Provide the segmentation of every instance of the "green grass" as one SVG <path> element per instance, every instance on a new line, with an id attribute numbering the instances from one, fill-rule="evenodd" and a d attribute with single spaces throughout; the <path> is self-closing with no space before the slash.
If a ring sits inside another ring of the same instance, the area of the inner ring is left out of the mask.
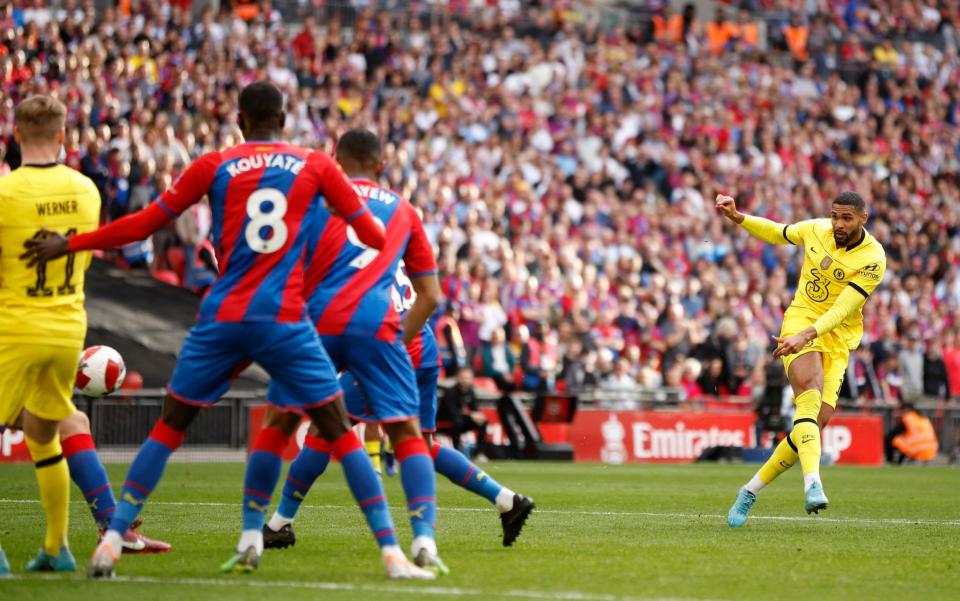
<path id="1" fill-rule="evenodd" d="M 173 543 L 175 551 L 161 556 L 127 556 L 120 564 L 118 582 L 91 582 L 77 576 L 39 578 L 22 574 L 22 565 L 35 551 L 43 535 L 40 505 L 13 501 L 37 498 L 31 466 L 2 466 L 0 539 L 18 577 L 0 583 L 0 599 L 54 598 L 74 601 L 112 599 L 268 599 L 282 589 L 282 599 L 496 599 L 500 598 L 611 601 L 623 599 L 827 600 L 838 599 L 957 599 L 960 594 L 960 470 L 949 468 L 827 468 L 823 474 L 832 508 L 820 517 L 804 517 L 798 469 L 763 492 L 754 512 L 755 518 L 737 532 L 726 527 L 724 517 L 738 486 L 751 475 L 755 465 L 613 466 L 559 464 L 495 463 L 487 471 L 503 483 L 534 497 L 539 505 L 513 549 L 501 547 L 498 515 L 486 502 L 440 480 L 439 538 L 442 555 L 453 573 L 432 583 L 392 583 L 383 579 L 378 554 L 337 468 L 330 471 L 312 492 L 297 523 L 298 543 L 293 549 L 266 552 L 258 573 L 245 577 L 219 575 L 218 565 L 229 556 L 239 534 L 242 465 L 172 464 L 146 510 L 144 532 Z M 92 522 L 83 504 L 72 504 L 71 544 L 83 570 L 96 541 Z M 403 545 L 409 545 L 409 527 L 401 512 L 394 512 Z M 395 501 L 403 498 L 397 479 L 387 479 L 388 495 Z M 114 483 L 121 483 L 126 466 L 109 466 Z"/>

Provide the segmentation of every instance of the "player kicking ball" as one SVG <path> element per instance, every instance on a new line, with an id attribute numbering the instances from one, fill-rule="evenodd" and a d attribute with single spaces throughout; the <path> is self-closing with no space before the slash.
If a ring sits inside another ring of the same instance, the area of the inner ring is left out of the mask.
<path id="1" fill-rule="evenodd" d="M 820 478 L 821 432 L 833 415 L 850 352 L 859 346 L 863 330 L 862 306 L 882 280 L 886 267 L 884 250 L 878 241 L 865 230 L 867 212 L 864 200 L 855 192 L 843 192 L 832 202 L 830 219 L 815 219 L 787 225 L 738 212 L 733 197 L 718 194 L 715 207 L 726 217 L 756 237 L 772 244 L 803 245 L 803 262 L 796 294 L 784 317 L 774 356 L 782 359 L 793 392 L 796 409 L 793 429 L 777 446 L 772 456 L 740 491 L 728 514 L 728 526 L 739 527 L 745 523 L 760 491 L 799 460 L 803 473 L 805 510 L 808 514 L 827 509 L 828 501 Z"/>
<path id="2" fill-rule="evenodd" d="M 306 414 L 343 469 L 348 482 L 373 534 L 394 529 L 381 484 L 356 435 L 350 429 L 336 375 L 311 323 L 305 319 L 303 268 L 308 223 L 322 198 L 350 223 L 359 242 L 380 249 L 385 243 L 384 232 L 362 203 L 336 163 L 328 155 L 281 142 L 285 117 L 282 94 L 274 85 L 260 81 L 244 88 L 239 95 L 240 122 L 246 143 L 199 157 L 172 186 L 147 208 L 88 234 L 66 238 L 56 235 L 28 242 L 26 257 L 39 266 L 72 251 L 121 246 L 145 238 L 209 194 L 213 218 L 213 235 L 222 269 L 201 304 L 198 319 L 184 343 L 164 401 L 163 413 L 132 463 L 108 531 L 87 568 L 90 577 L 112 577 L 121 552 L 122 538 L 159 482 L 170 455 L 181 445 L 187 430 L 201 408 L 215 403 L 229 388 L 235 375 L 251 362 L 258 362 L 295 402 L 282 408 L 299 410 Z M 263 548 L 262 531 L 265 500 L 257 490 L 245 488 L 243 495 L 243 528 L 236 554 L 223 567 L 240 573 L 256 570 Z M 430 578 L 434 575 L 409 563 L 398 547 L 376 536 L 389 578 Z"/>

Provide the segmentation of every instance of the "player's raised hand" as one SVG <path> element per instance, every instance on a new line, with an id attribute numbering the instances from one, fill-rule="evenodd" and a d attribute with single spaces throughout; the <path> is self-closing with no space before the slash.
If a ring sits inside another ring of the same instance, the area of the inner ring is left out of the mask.
<path id="1" fill-rule="evenodd" d="M 737 211 L 735 201 L 733 197 L 721 194 L 718 194 L 716 198 L 716 208 L 726 217 L 732 221 L 739 224 L 743 221 L 744 216 Z"/>
<path id="2" fill-rule="evenodd" d="M 68 254 L 69 250 L 67 238 L 57 232 L 48 231 L 44 228 L 39 236 L 29 239 L 24 242 L 25 252 L 19 256 L 20 260 L 26 261 L 29 268 L 37 264 L 53 260 Z"/>

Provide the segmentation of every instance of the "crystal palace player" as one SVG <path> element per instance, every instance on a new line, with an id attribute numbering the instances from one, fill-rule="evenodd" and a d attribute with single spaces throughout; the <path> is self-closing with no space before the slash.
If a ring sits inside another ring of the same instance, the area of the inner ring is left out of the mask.
<path id="1" fill-rule="evenodd" d="M 533 499 L 515 493 L 497 482 L 456 449 L 434 443 L 433 434 L 436 430 L 437 387 L 441 363 L 435 337 L 429 324 L 425 324 L 418 335 L 406 345 L 415 371 L 420 409 L 420 423 L 424 438 L 434 460 L 435 471 L 445 476 L 454 484 L 485 498 L 497 508 L 500 513 L 504 546 L 511 546 L 519 535 L 534 506 Z M 314 462 L 314 450 L 306 446 L 290 466 L 289 476 L 284 485 L 279 506 L 264 530 L 265 547 L 285 548 L 296 543 L 291 523 L 314 480 L 322 474 L 314 468 L 323 468 L 326 464 Z M 341 375 L 340 379 L 348 412 L 353 416 L 363 416 L 369 403 L 362 387 L 349 372 Z M 397 270 L 396 287 L 400 306 L 406 311 L 412 307 L 416 296 L 409 278 L 402 266 Z M 368 423 L 367 430 L 377 433 L 372 437 L 368 436 L 365 446 L 372 459 L 380 453 L 379 431 L 375 425 Z"/>
<path id="2" fill-rule="evenodd" d="M 792 224 L 783 224 L 740 213 L 731 197 L 718 194 L 715 205 L 723 215 L 756 237 L 773 244 L 803 244 L 803 262 L 799 284 L 792 303 L 785 313 L 780 337 L 774 355 L 781 358 L 794 394 L 796 409 L 793 429 L 780 443 L 769 460 L 740 491 L 728 514 L 728 524 L 735 528 L 744 524 L 760 490 L 800 460 L 804 478 L 805 508 L 807 514 L 825 509 L 829 506 L 819 475 L 821 448 L 821 430 L 833 415 L 850 350 L 859 347 L 863 328 L 861 307 L 883 278 L 886 263 L 884 250 L 878 241 L 865 230 L 867 215 L 864 199 L 853 192 L 844 192 L 833 201 L 830 219 L 814 219 Z"/>
<path id="3" fill-rule="evenodd" d="M 415 373 L 403 342 L 414 338 L 435 308 L 440 295 L 433 252 L 415 209 L 405 200 L 373 182 L 382 169 L 380 141 L 372 132 L 355 128 L 338 139 L 336 156 L 376 218 L 385 224 L 387 243 L 381 252 L 364 245 L 347 225 L 323 215 L 316 229 L 318 237 L 307 271 L 306 286 L 310 314 L 337 369 L 350 371 L 367 393 L 368 406 L 355 417 L 383 423 L 396 451 L 414 535 L 412 553 L 417 564 L 443 573 L 447 571 L 438 555 L 434 537 L 436 508 L 435 477 L 430 453 L 421 435 Z M 401 258 L 406 264 L 418 299 L 401 322 L 402 307 L 393 283 Z M 262 437 L 289 436 L 297 426 L 298 416 L 269 412 L 255 448 Z M 311 435 L 305 441 L 307 472 L 322 473 L 330 456 L 329 445 Z M 271 493 L 279 476 L 280 456 L 254 453 L 247 473 L 269 471 L 256 465 L 261 462 L 277 475 L 269 484 Z M 290 403 L 290 391 L 273 382 L 268 395 L 279 407 Z M 289 478 L 311 482 L 316 478 L 293 471 Z"/>
<path id="4" fill-rule="evenodd" d="M 303 270 L 304 249 L 308 228 L 302 227 L 306 216 L 314 212 L 323 194 L 327 204 L 349 221 L 358 241 L 378 249 L 385 244 L 384 234 L 331 157 L 279 142 L 285 117 L 281 92 L 269 83 L 254 83 L 244 89 L 239 98 L 241 128 L 248 143 L 201 156 L 168 191 L 146 209 L 89 234 L 71 237 L 52 236 L 27 246 L 37 259 L 48 260 L 71 251 L 114 247 L 142 239 L 209 194 L 214 218 L 214 240 L 220 254 L 221 272 L 200 307 L 198 322 L 186 339 L 169 387 L 162 414 L 131 466 L 111 526 L 90 563 L 89 574 L 94 577 L 111 576 L 120 552 L 121 538 L 157 484 L 170 454 L 181 444 L 187 428 L 201 407 L 212 405 L 228 390 L 233 377 L 252 360 L 268 370 L 276 385 L 289 393 L 290 406 L 306 413 L 334 456 L 341 461 L 347 480 L 374 533 L 394 530 L 380 483 L 358 439 L 349 428 L 336 375 L 312 325 L 305 318 Z M 243 502 L 244 526 L 237 553 L 224 567 L 235 571 L 252 571 L 258 564 L 262 549 L 263 506 L 269 503 L 269 494 L 245 487 Z M 389 577 L 432 577 L 406 561 L 395 540 L 378 538 Z"/>

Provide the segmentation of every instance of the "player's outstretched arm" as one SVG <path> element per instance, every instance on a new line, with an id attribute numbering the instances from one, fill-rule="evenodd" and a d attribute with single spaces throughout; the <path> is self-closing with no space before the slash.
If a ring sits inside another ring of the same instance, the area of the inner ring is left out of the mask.
<path id="1" fill-rule="evenodd" d="M 734 199 L 728 195 L 718 194 L 716 198 L 716 208 L 728 219 L 744 228 L 753 236 L 772 244 L 795 244 L 787 235 L 787 229 L 790 225 L 775 222 L 764 218 L 744 214 L 738 211 Z"/>
<path id="2" fill-rule="evenodd" d="M 187 208 L 201 200 L 208 190 L 220 161 L 219 152 L 212 152 L 198 158 L 167 191 L 145 209 L 117 220 L 94 231 L 65 238 L 60 234 L 50 233 L 43 237 L 25 242 L 26 251 L 19 257 L 31 266 L 39 262 L 52 260 L 71 252 L 115 248 L 144 239 L 175 218 Z"/>
<path id="3" fill-rule="evenodd" d="M 113 248 L 134 242 L 145 238 L 173 218 L 154 202 L 145 209 L 119 219 L 108 225 L 87 233 L 66 237 L 56 232 L 46 232 L 43 236 L 27 240 L 24 244 L 26 249 L 19 259 L 27 261 L 28 267 L 38 263 L 53 260 L 72 252 L 87 250 Z"/>

